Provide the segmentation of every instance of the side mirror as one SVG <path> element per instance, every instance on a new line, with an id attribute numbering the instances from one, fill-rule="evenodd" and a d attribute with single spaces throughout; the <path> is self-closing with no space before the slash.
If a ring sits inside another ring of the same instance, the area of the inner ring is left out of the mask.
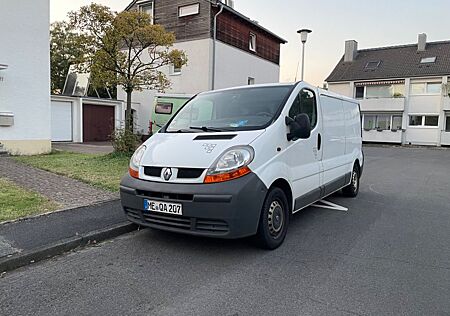
<path id="1" fill-rule="evenodd" d="M 310 137 L 311 133 L 311 125 L 309 117 L 305 114 L 303 113 L 296 116 L 295 120 L 289 117 L 286 117 L 286 123 L 290 128 L 290 132 L 287 136 L 288 141 L 295 141 L 299 139 L 307 139 Z"/>

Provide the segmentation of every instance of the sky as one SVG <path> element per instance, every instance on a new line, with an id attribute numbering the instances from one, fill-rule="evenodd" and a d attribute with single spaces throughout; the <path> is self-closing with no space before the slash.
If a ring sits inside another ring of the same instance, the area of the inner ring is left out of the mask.
<path id="1" fill-rule="evenodd" d="M 235 9 L 239 11 L 288 41 L 287 45 L 282 45 L 281 60 L 281 70 L 280 81 L 285 82 L 294 81 L 297 67 L 301 54 L 301 45 L 297 30 L 307 28 L 313 31 L 310 35 L 306 44 L 305 71 L 305 80 L 312 84 L 321 86 L 344 53 L 344 44 L 345 40 L 353 39 L 357 41 L 359 49 L 366 48 L 416 43 L 418 33 L 427 33 L 429 41 L 450 40 L 450 20 L 448 16 L 450 9 L 450 0 L 427 0 L 426 2 L 417 0 L 314 0 L 235 0 Z M 77 10 L 80 6 L 90 4 L 93 0 L 50 0 L 51 6 L 51 21 L 62 20 L 70 10 Z M 94 2 L 104 4 L 117 11 L 123 10 L 131 0 L 97 0 Z"/>

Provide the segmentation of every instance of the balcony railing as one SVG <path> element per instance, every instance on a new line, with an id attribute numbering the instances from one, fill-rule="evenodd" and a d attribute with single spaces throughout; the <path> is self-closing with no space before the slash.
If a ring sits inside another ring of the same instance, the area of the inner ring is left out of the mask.
<path id="1" fill-rule="evenodd" d="M 359 100 L 361 107 L 361 111 L 365 112 L 374 111 L 389 112 L 394 111 L 399 112 L 404 111 L 405 105 L 405 98 L 401 97 L 396 98 L 383 98 L 363 99 Z"/>

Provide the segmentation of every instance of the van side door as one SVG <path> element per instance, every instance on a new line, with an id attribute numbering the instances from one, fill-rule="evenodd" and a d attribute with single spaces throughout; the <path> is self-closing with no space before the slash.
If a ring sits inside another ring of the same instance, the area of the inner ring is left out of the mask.
<path id="1" fill-rule="evenodd" d="M 321 188 L 320 190 L 321 182 L 321 137 L 320 132 L 321 128 L 320 111 L 318 111 L 317 93 L 312 89 L 306 88 L 302 88 L 289 109 L 288 116 L 293 119 L 299 114 L 303 113 L 308 115 L 311 123 L 311 136 L 307 139 L 300 139 L 290 142 L 286 159 L 288 164 L 291 169 L 293 179 L 291 179 L 293 187 L 293 194 L 295 201 L 294 211 L 302 209 L 320 198 Z"/>
<path id="2" fill-rule="evenodd" d="M 323 170 L 323 190 L 322 195 L 326 196 L 338 190 L 346 185 L 346 175 L 348 172 L 348 162 L 345 155 L 346 147 L 346 126 L 343 101 L 341 99 L 322 94 L 320 98 L 323 122 L 323 133 L 322 137 L 323 145 L 323 154 L 322 158 Z"/>

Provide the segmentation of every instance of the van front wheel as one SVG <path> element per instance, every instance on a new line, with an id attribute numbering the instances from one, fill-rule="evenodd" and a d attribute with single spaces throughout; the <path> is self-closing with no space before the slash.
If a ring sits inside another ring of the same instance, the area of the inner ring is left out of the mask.
<path id="1" fill-rule="evenodd" d="M 270 190 L 267 195 L 261 213 L 257 235 L 257 239 L 261 247 L 263 248 L 272 250 L 278 248 L 283 242 L 285 238 L 289 221 L 289 217 L 288 202 L 284 191 L 275 187 Z"/>
<path id="2" fill-rule="evenodd" d="M 351 181 L 349 185 L 345 187 L 342 191 L 344 196 L 349 197 L 355 197 L 358 195 L 360 182 L 360 170 L 357 164 L 355 164 L 351 175 Z"/>

